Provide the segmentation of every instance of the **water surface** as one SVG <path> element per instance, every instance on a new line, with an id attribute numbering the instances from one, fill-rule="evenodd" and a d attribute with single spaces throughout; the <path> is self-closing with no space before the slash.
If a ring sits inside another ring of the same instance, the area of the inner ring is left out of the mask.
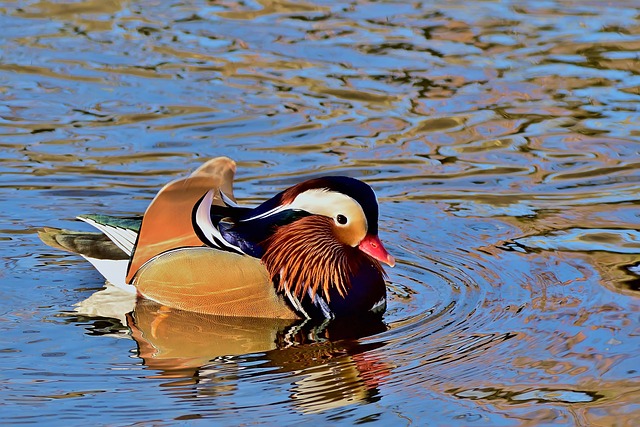
<path id="1" fill-rule="evenodd" d="M 81 0 L 0 2 L 0 223 L 2 246 L 0 300 L 0 415 L 7 424 L 88 425 L 169 425 L 190 422 L 222 424 L 375 423 L 388 425 L 638 425 L 640 421 L 640 233 L 640 113 L 640 9 L 635 2 L 512 2 L 274 1 L 158 2 Z M 89 229 L 72 219 L 82 213 L 140 214 L 161 186 L 220 154 L 239 161 L 237 197 L 252 205 L 303 179 L 336 172 L 360 178 L 374 186 L 381 203 L 381 237 L 399 264 L 388 273 L 389 305 L 382 322 L 364 322 L 360 325 L 302 325 L 168 313 L 151 303 L 130 301 L 106 289 L 100 275 L 80 258 L 45 247 L 36 236 L 41 226 Z"/>

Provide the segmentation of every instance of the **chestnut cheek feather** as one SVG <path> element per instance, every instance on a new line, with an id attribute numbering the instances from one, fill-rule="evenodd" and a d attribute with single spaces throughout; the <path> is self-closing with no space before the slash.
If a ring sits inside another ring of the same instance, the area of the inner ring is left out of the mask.
<path id="1" fill-rule="evenodd" d="M 318 216 L 311 216 L 300 219 L 291 224 L 279 227 L 272 236 L 263 243 L 265 250 L 262 261 L 273 279 L 278 278 L 278 291 L 287 290 L 300 299 L 309 292 L 313 295 L 320 290 L 326 299 L 329 294 L 329 288 L 333 286 L 337 289 L 340 295 L 344 296 L 349 283 L 349 277 L 348 260 L 342 246 L 333 236 L 331 227 L 332 219 Z"/>
<path id="2" fill-rule="evenodd" d="M 326 301 L 330 302 L 330 290 L 335 288 L 340 296 L 345 297 L 351 285 L 351 279 L 356 271 L 365 263 L 370 264 L 371 260 L 360 250 L 341 243 L 336 239 L 333 229 L 333 219 L 320 216 L 308 216 L 288 225 L 279 227 L 272 236 L 262 244 L 265 250 L 262 260 L 272 279 L 278 278 L 278 290 L 284 292 L 285 288 L 299 299 L 308 293 L 312 296 L 319 292 Z M 374 259 L 374 264 L 380 275 L 384 274 L 381 265 Z"/>

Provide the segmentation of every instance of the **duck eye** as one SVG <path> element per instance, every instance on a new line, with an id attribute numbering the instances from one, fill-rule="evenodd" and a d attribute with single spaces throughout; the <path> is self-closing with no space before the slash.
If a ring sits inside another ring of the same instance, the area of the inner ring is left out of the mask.
<path id="1" fill-rule="evenodd" d="M 338 214 L 336 217 L 336 222 L 337 220 L 338 224 L 344 225 L 348 222 L 347 217 L 341 214 Z"/>

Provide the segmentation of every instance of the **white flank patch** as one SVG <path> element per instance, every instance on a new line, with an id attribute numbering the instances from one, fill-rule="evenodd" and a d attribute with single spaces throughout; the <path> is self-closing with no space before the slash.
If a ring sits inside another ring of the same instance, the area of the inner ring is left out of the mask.
<path id="1" fill-rule="evenodd" d="M 135 294 L 136 288 L 132 285 L 126 284 L 126 274 L 129 262 L 127 259 L 121 260 L 112 260 L 92 258 L 82 255 L 89 262 L 105 277 L 108 282 L 119 288 Z"/>
<path id="2" fill-rule="evenodd" d="M 134 248 L 137 237 L 137 233 L 135 231 L 127 229 L 100 224 L 89 218 L 79 217 L 77 218 L 93 226 L 105 234 L 115 244 L 128 255 L 131 256 Z"/>

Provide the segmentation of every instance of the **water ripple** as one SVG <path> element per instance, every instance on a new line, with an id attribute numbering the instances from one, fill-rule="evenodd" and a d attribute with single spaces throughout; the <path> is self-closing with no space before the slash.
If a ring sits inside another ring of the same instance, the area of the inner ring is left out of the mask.
<path id="1" fill-rule="evenodd" d="M 632 425 L 638 416 L 637 351 L 638 269 L 638 50 L 640 42 L 636 3 L 558 2 L 370 2 L 196 1 L 188 3 L 80 0 L 72 4 L 34 1 L 0 5 L 5 50 L 0 70 L 0 195 L 3 250 L 0 316 L 2 367 L 7 374 L 3 414 L 8 423 L 95 423 L 96 417 L 106 424 L 163 423 L 202 419 L 223 424 L 376 423 L 384 424 L 497 425 L 533 424 Z M 399 262 L 388 274 L 389 304 L 383 321 L 363 320 L 354 324 L 288 324 L 212 318 L 172 312 L 115 294 L 87 264 L 74 256 L 48 251 L 35 237 L 41 226 L 78 227 L 72 220 L 79 213 L 140 214 L 160 187 L 219 154 L 238 160 L 237 197 L 254 205 L 302 179 L 333 173 L 362 178 L 373 186 L 381 203 L 380 236 Z"/>

